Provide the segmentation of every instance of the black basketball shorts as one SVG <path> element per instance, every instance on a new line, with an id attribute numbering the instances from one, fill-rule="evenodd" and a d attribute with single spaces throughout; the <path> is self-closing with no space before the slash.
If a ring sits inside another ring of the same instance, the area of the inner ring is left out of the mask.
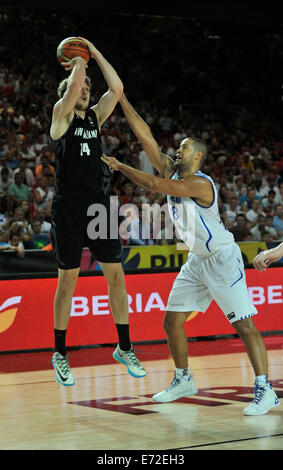
<path id="1" fill-rule="evenodd" d="M 53 200 L 52 207 L 51 239 L 59 269 L 72 269 L 80 267 L 82 251 L 84 247 L 88 247 L 94 258 L 98 261 L 109 263 L 120 263 L 122 259 L 122 244 L 119 235 L 115 237 L 111 236 L 110 229 L 110 198 L 106 197 L 98 199 L 94 197 L 91 193 L 81 192 L 77 192 L 64 195 L 56 195 Z M 102 206 L 100 215 L 93 216 L 87 215 L 89 207 L 94 203 Z M 89 229 L 97 224 L 93 224 L 94 220 L 100 221 L 101 225 L 97 225 L 97 233 L 102 236 L 95 237 L 94 230 Z M 105 233 L 105 227 L 108 229 Z"/>

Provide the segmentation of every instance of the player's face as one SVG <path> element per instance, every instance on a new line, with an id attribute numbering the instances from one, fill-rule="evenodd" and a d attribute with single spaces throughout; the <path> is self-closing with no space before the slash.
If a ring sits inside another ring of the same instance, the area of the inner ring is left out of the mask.
<path id="1" fill-rule="evenodd" d="M 176 157 L 174 165 L 177 170 L 180 171 L 187 170 L 194 165 L 194 154 L 195 152 L 193 147 L 192 142 L 189 138 L 185 138 L 181 143 L 179 148 L 176 153 Z"/>
<path id="2" fill-rule="evenodd" d="M 81 93 L 79 98 L 76 104 L 75 108 L 81 111 L 85 111 L 88 108 L 90 99 L 90 89 L 88 85 L 86 83 L 82 89 L 81 88 Z"/>

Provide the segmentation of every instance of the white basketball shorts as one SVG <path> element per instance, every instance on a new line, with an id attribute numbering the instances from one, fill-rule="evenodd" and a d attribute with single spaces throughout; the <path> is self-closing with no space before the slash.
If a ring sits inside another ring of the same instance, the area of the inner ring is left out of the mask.
<path id="1" fill-rule="evenodd" d="M 253 316 L 258 313 L 256 308 L 250 303 L 246 281 L 244 266 L 240 249 L 236 242 L 225 247 L 209 257 L 203 258 L 190 253 L 187 261 L 182 267 L 180 272 L 174 282 L 169 297 L 166 310 L 176 312 L 187 312 L 194 311 L 205 312 L 213 299 L 214 299 L 226 316 L 230 323 Z"/>

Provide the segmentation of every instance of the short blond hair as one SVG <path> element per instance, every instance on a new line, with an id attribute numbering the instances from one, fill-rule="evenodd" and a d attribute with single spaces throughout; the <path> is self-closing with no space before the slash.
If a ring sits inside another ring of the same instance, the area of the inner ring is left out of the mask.
<path id="1" fill-rule="evenodd" d="M 68 84 L 70 76 L 61 81 L 57 89 L 57 93 L 60 99 L 61 98 L 62 98 L 67 89 Z M 91 88 L 92 83 L 90 78 L 87 75 L 85 78 L 85 83 Z"/>

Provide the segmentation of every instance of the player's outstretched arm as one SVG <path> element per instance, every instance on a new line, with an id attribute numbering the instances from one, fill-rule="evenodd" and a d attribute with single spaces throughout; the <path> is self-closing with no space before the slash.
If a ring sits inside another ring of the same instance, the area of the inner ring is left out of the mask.
<path id="1" fill-rule="evenodd" d="M 160 148 L 153 136 L 149 126 L 138 114 L 129 102 L 126 97 L 124 93 L 123 93 L 120 99 L 120 103 L 123 110 L 126 118 L 133 132 L 136 136 L 140 142 L 144 150 L 152 164 L 157 170 L 162 177 L 166 177 L 171 176 L 174 171 L 174 163 L 172 159 L 168 156 L 162 153 Z"/>
<path id="2" fill-rule="evenodd" d="M 117 170 L 124 174 L 128 178 L 136 184 L 141 186 L 153 192 L 157 192 L 178 197 L 195 197 L 206 203 L 206 202 L 210 204 L 213 197 L 213 192 L 211 184 L 207 179 L 193 175 L 181 180 L 175 180 L 168 178 L 163 178 L 142 172 L 120 162 L 113 157 L 109 157 L 104 155 L 100 158 L 108 165 L 111 170 Z"/>
<path id="3" fill-rule="evenodd" d="M 120 78 L 115 70 L 109 62 L 105 58 L 102 54 L 91 42 L 86 39 L 81 37 L 87 44 L 90 52 L 91 58 L 96 61 L 103 75 L 108 86 L 108 91 L 102 96 L 97 104 L 93 108 L 97 115 L 98 123 L 100 127 L 110 115 L 113 111 L 123 91 L 123 84 Z"/>
<path id="4" fill-rule="evenodd" d="M 283 256 L 283 243 L 282 243 L 276 247 L 269 250 L 265 250 L 260 253 L 254 258 L 253 263 L 254 267 L 260 272 L 266 270 L 268 266 L 272 263 L 280 260 Z"/>

